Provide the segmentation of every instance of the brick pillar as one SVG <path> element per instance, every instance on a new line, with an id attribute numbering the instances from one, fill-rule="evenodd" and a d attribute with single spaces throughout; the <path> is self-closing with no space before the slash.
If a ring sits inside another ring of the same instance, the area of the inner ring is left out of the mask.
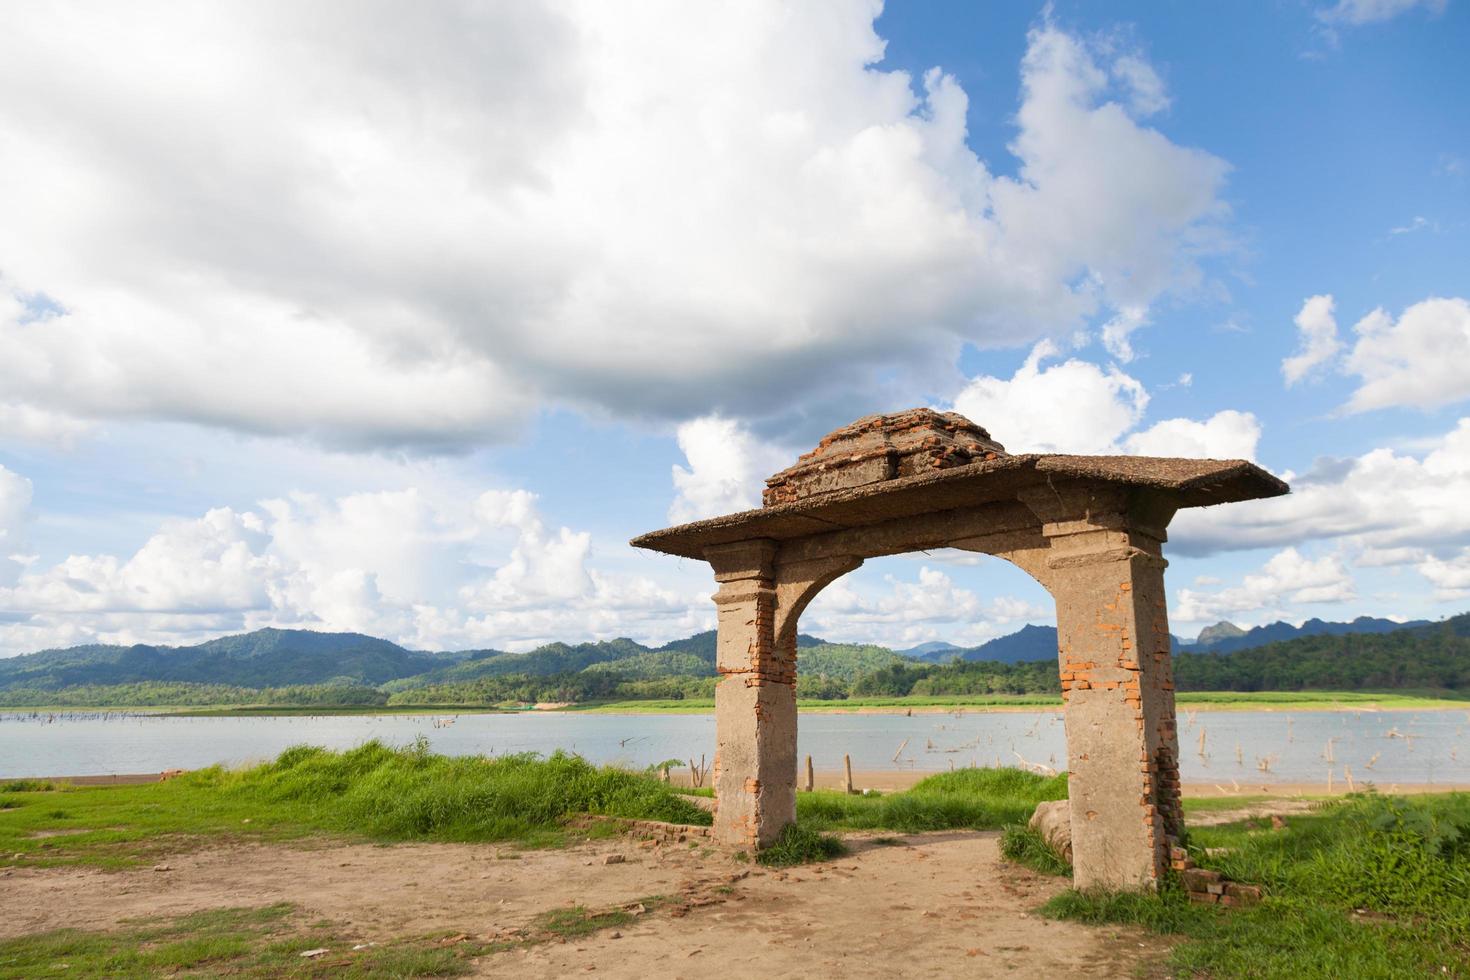
<path id="1" fill-rule="evenodd" d="M 755 850 L 773 843 L 785 827 L 795 821 L 796 745 L 795 652 L 782 653 L 775 642 L 776 590 L 774 580 L 775 544 L 767 539 L 712 547 L 705 552 L 720 588 L 713 598 L 718 608 L 716 712 L 717 746 L 713 772 L 716 805 L 713 834 L 720 843 Z"/>
<path id="2" fill-rule="evenodd" d="M 1051 542 L 1044 581 L 1056 600 L 1059 641 L 1059 664 L 1065 706 L 1075 883 L 1078 888 L 1155 888 L 1168 865 L 1168 847 L 1182 829 L 1174 694 L 1161 548 L 1171 508 L 1136 499 L 1085 492 L 1085 501 L 1053 497 L 1049 511 L 1065 501 L 1070 520 L 1048 520 L 1041 530 Z"/>

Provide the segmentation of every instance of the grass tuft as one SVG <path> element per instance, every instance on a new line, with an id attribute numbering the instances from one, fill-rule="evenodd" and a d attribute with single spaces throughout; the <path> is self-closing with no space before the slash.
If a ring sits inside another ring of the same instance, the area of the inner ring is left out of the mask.
<path id="1" fill-rule="evenodd" d="M 860 796 L 828 791 L 797 794 L 798 822 L 815 830 L 888 830 L 908 833 L 955 829 L 989 830 L 1027 821 L 1038 802 L 1066 798 L 1066 776 L 1044 777 L 1016 769 L 959 769 L 927 777 L 905 792 L 887 795 Z"/>
<path id="2" fill-rule="evenodd" d="M 49 781 L 29 779 L 17 779 L 0 782 L 0 793 L 37 792 L 49 791 L 55 788 Z"/>
<path id="3" fill-rule="evenodd" d="M 545 934 L 562 939 L 580 938 L 604 929 L 626 925 L 633 921 L 633 914 L 623 910 L 613 910 L 594 912 L 580 905 L 550 910 L 539 915 L 533 920 L 532 927 L 533 933 Z"/>
<path id="4" fill-rule="evenodd" d="M 840 839 L 797 824 L 786 827 L 781 836 L 774 844 L 760 852 L 757 857 L 758 863 L 768 867 L 786 867 L 829 860 L 847 853 L 848 848 Z"/>
<path id="5" fill-rule="evenodd" d="M 1007 827 L 1001 839 L 1000 848 L 1003 857 L 1041 873 L 1054 876 L 1071 876 L 1073 868 L 1046 841 L 1040 833 L 1022 824 L 1014 824 Z"/>

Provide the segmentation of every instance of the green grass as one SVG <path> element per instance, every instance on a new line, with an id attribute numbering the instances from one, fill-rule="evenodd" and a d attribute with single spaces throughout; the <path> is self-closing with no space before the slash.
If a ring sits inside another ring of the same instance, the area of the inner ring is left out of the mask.
<path id="1" fill-rule="evenodd" d="M 489 950 L 478 943 L 437 944 L 434 935 L 370 945 L 327 922 L 302 922 L 291 905 L 281 904 L 264 907 L 214 910 L 172 918 L 135 920 L 111 931 L 60 930 L 0 941 L 0 978 L 48 976 L 82 977 L 163 976 L 179 974 L 252 977 L 399 977 L 454 976 L 471 971 L 471 958 Z M 308 960 L 300 955 L 305 951 L 325 948 L 329 952 Z"/>
<path id="2" fill-rule="evenodd" d="M 532 931 L 563 940 L 581 938 L 601 930 L 626 925 L 634 921 L 634 916 L 626 910 L 618 909 L 595 912 L 579 905 L 549 910 L 537 916 L 532 923 Z"/>
<path id="3" fill-rule="evenodd" d="M 0 865 L 90 864 L 108 868 L 135 866 L 196 841 L 224 836 L 283 840 L 324 833 L 379 840 L 506 841 L 528 846 L 554 845 L 564 839 L 563 820 L 576 812 L 708 825 L 711 815 L 651 777 L 614 768 L 598 768 L 575 756 L 448 757 L 429 754 L 423 746 L 395 750 L 375 741 L 343 753 L 305 746 L 289 749 L 273 762 L 243 770 L 205 769 L 160 784 L 0 791 Z"/>
<path id="4" fill-rule="evenodd" d="M 1190 814 L 1226 810 L 1238 810 L 1280 802 L 1282 798 L 1261 794 L 1238 795 L 1209 797 L 1189 797 L 1182 800 L 1183 809 L 1186 815 Z M 1296 800 L 1304 797 L 1291 797 Z"/>
<path id="5" fill-rule="evenodd" d="M 767 867 L 787 867 L 802 864 L 830 860 L 848 853 L 848 848 L 840 839 L 800 825 L 789 825 L 783 831 L 777 842 L 763 850 L 757 855 L 757 862 Z"/>
<path id="6" fill-rule="evenodd" d="M 1028 820 L 1038 802 L 1066 798 L 1066 776 L 1045 777 L 1015 769 L 984 769 L 974 768 L 942 773 L 926 778 L 907 791 L 893 794 L 851 795 L 826 790 L 797 794 L 798 824 L 813 831 L 858 830 L 882 830 L 908 833 L 952 829 L 998 829 Z"/>
<path id="7" fill-rule="evenodd" d="M 1001 841 L 1001 853 L 1006 859 L 1023 865 L 1044 874 L 1056 876 L 1071 876 L 1071 866 L 1046 841 L 1040 833 L 1022 824 L 1014 824 L 1007 827 Z"/>
<path id="8" fill-rule="evenodd" d="M 1267 895 L 1260 907 L 1228 910 L 1190 904 L 1181 891 L 1170 887 L 1158 895 L 1089 895 L 1071 891 L 1051 901 L 1043 910 L 1051 916 L 1092 923 L 1128 923 L 1186 938 L 1173 952 L 1170 965 L 1182 975 L 1300 978 L 1470 976 L 1470 794 L 1448 794 L 1403 798 L 1363 794 L 1324 804 L 1316 813 L 1286 817 L 1287 828 L 1278 832 L 1244 823 L 1191 830 L 1191 848 L 1198 863 L 1235 879 L 1264 885 Z M 1229 848 L 1228 852 L 1205 857 L 1206 848 Z"/>
<path id="9" fill-rule="evenodd" d="M 1385 709 L 1439 709 L 1464 708 L 1470 700 L 1470 694 L 1446 691 L 1420 692 L 1400 690 L 1396 691 L 1333 691 L 1179 692 L 1175 700 L 1181 705 L 1217 710 L 1259 710 L 1265 708 L 1292 708 L 1298 710 L 1334 710 L 1371 707 Z"/>

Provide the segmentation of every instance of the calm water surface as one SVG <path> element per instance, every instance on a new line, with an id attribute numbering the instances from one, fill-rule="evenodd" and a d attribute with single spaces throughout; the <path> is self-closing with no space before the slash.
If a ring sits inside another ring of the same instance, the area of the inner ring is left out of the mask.
<path id="1" fill-rule="evenodd" d="M 714 758 L 713 715 L 500 714 L 202 718 L 127 716 L 0 714 L 0 777 L 135 773 L 260 761 L 300 743 L 347 749 L 373 738 L 403 745 L 423 734 L 436 752 L 453 755 L 572 751 L 596 762 L 641 767 L 669 759 Z M 1183 777 L 1187 781 L 1262 785 L 1283 782 L 1343 780 L 1348 769 L 1358 783 L 1470 783 L 1470 711 L 1355 711 L 1329 712 L 1182 712 L 1179 716 Z M 945 770 L 951 767 L 1032 764 L 1066 768 L 1064 731 L 1059 712 L 1042 711 L 950 714 L 802 714 L 798 752 L 812 755 L 817 770 L 837 770 L 848 753 L 856 770 Z"/>

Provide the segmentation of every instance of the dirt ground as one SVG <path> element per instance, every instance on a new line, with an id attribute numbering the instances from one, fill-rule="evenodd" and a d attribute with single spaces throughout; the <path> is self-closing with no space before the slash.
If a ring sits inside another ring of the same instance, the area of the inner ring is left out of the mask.
<path id="1" fill-rule="evenodd" d="M 292 902 L 310 917 L 331 919 L 370 941 L 448 930 L 486 938 L 528 924 L 538 913 L 573 904 L 595 909 L 632 906 L 650 896 L 682 896 L 676 907 L 653 904 L 630 924 L 577 939 L 486 955 L 475 963 L 484 976 L 560 977 L 575 973 L 619 977 L 953 976 L 1126 977 L 1165 952 L 1164 941 L 1135 931 L 1047 921 L 1034 909 L 1065 885 L 1000 860 L 996 833 L 944 833 L 903 837 L 896 846 L 852 836 L 853 854 L 833 862 L 781 871 L 741 863 L 698 845 L 641 843 L 628 837 L 594 840 L 562 850 L 522 851 L 487 845 L 409 844 L 402 845 L 322 844 L 310 847 L 252 844 L 221 846 L 170 856 L 164 870 L 112 871 L 16 868 L 0 882 L 0 936 L 8 937 L 63 927 L 106 929 L 132 917 L 182 914 L 198 910 Z"/>

